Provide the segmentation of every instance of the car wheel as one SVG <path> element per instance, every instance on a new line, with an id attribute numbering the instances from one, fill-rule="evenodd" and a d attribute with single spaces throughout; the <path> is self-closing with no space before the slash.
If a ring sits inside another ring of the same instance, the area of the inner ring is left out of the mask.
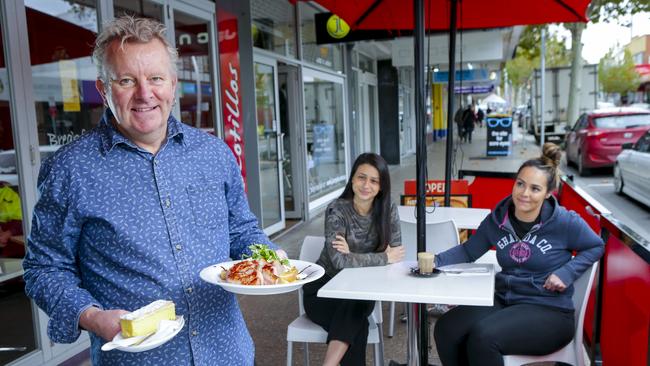
<path id="1" fill-rule="evenodd" d="M 614 167 L 614 184 L 615 192 L 620 195 L 624 194 L 623 193 L 623 188 L 624 182 L 623 184 L 623 179 L 620 168 L 618 164 L 617 163 Z"/>
<path id="2" fill-rule="evenodd" d="M 578 155 L 577 160 L 578 174 L 581 176 L 587 176 L 589 173 L 589 169 L 584 166 L 584 162 L 582 153 L 580 152 Z"/>

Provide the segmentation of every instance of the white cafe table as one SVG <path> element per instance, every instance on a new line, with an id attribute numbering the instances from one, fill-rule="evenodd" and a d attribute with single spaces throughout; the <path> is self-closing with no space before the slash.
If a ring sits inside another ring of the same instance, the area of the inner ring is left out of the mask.
<path id="1" fill-rule="evenodd" d="M 426 207 L 426 223 L 432 223 L 446 221 L 453 219 L 458 229 L 477 229 L 484 218 L 490 214 L 491 210 L 487 209 L 477 208 L 447 207 Z M 398 209 L 400 220 L 408 222 L 416 223 L 416 216 L 415 214 L 416 206 L 399 206 Z"/>
<path id="2" fill-rule="evenodd" d="M 414 277 L 410 272 L 410 268 L 416 266 L 416 262 L 405 261 L 387 266 L 348 268 L 341 271 L 318 291 L 318 296 L 332 298 L 405 302 L 416 304 L 440 304 L 463 305 L 492 306 L 494 290 L 494 269 L 492 264 L 467 264 L 468 267 L 484 267 L 488 268 L 488 273 L 439 274 L 429 278 Z M 418 331 L 415 316 L 409 316 L 407 345 L 408 343 L 407 364 L 416 366 L 419 361 L 417 346 L 417 339 Z M 410 314 L 412 306 L 408 306 Z"/>

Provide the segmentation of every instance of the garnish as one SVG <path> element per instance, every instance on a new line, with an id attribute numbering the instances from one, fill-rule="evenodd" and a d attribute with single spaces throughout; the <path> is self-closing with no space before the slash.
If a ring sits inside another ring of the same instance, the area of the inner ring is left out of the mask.
<path id="1" fill-rule="evenodd" d="M 242 255 L 242 259 L 246 259 L 250 258 L 254 260 L 258 260 L 262 259 L 268 262 L 279 261 L 283 265 L 289 266 L 289 259 L 280 259 L 275 250 L 271 249 L 265 244 L 254 244 L 248 247 L 250 248 L 252 254 L 250 256 L 246 255 Z"/>

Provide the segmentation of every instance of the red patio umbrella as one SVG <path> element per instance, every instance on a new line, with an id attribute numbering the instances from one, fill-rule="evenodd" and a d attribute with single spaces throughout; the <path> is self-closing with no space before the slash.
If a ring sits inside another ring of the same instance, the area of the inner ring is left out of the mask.
<path id="1" fill-rule="evenodd" d="M 456 32 L 459 27 L 464 30 L 507 27 L 516 25 L 539 24 L 555 22 L 587 22 L 586 11 L 591 0 L 533 0 L 529 1 L 513 0 L 414 0 L 410 2 L 402 0 L 313 0 L 321 5 L 347 22 L 352 29 L 379 30 L 413 30 L 414 38 L 414 61 L 416 128 L 417 233 L 418 251 L 425 251 L 425 196 L 426 148 L 425 99 L 424 48 L 423 42 L 425 30 L 449 30 L 449 70 L 448 89 L 451 93 L 454 89 Z M 448 102 L 445 186 L 450 188 L 451 174 L 451 156 L 453 140 L 452 125 L 454 106 L 454 97 L 449 97 Z M 420 316 L 420 350 L 428 350 L 428 317 L 425 306 L 420 306 L 418 312 Z M 428 351 L 420 352 L 419 365 L 428 365 Z M 450 189 L 445 189 L 445 206 L 450 204 Z M 460 3 L 461 11 L 457 11 Z"/>

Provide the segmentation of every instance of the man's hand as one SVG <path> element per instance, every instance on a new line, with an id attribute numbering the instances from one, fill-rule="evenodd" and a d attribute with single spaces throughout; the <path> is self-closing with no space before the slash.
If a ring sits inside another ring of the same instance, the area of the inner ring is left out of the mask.
<path id="1" fill-rule="evenodd" d="M 546 280 L 543 286 L 546 290 L 552 291 L 563 292 L 566 288 L 566 286 L 560 278 L 554 274 L 551 274 Z"/>
<path id="2" fill-rule="evenodd" d="M 344 236 L 337 234 L 336 233 L 335 238 L 332 242 L 332 247 L 338 251 L 339 252 L 345 254 L 349 254 L 350 252 L 349 246 Z"/>
<path id="3" fill-rule="evenodd" d="M 81 315 L 79 321 L 80 327 L 99 336 L 105 340 L 109 341 L 113 339 L 115 335 L 121 331 L 120 322 L 120 316 L 130 312 L 123 310 L 108 310 L 104 311 L 94 307 L 92 307 L 85 310 Z"/>
<path id="4" fill-rule="evenodd" d="M 405 253 L 404 246 L 399 246 L 395 247 L 387 246 L 385 252 L 387 255 L 388 260 L 386 261 L 390 264 L 399 262 L 403 260 Z"/>

